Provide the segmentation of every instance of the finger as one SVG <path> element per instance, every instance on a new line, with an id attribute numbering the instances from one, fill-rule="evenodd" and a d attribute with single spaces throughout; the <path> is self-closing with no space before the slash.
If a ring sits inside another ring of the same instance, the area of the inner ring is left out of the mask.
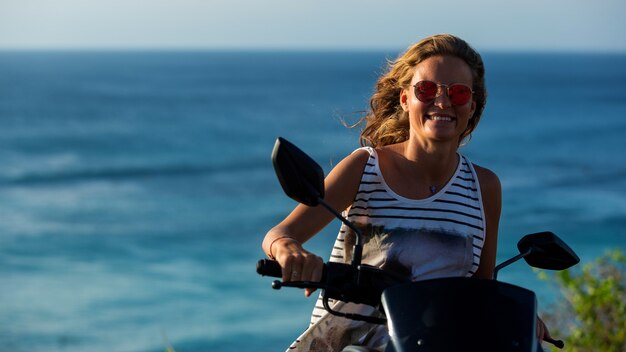
<path id="1" fill-rule="evenodd" d="M 303 266 L 302 260 L 300 258 L 296 257 L 292 262 L 290 270 L 289 274 L 288 272 L 289 277 L 288 281 L 298 281 L 302 280 L 302 276 Z"/>
<path id="2" fill-rule="evenodd" d="M 282 270 L 282 280 L 283 282 L 287 282 L 290 281 L 291 277 L 291 267 L 289 266 L 290 267 L 285 266 Z"/>
<path id="3" fill-rule="evenodd" d="M 306 257 L 302 267 L 301 280 L 310 281 L 319 281 L 319 279 L 317 279 L 313 276 L 315 271 L 319 265 L 318 260 L 319 257 L 316 256 L 311 254 Z"/>
<path id="4" fill-rule="evenodd" d="M 544 334 L 543 338 L 544 340 L 547 339 L 552 339 L 552 337 L 548 328 L 544 324 Z"/>
<path id="5" fill-rule="evenodd" d="M 292 266 L 291 276 L 290 280 L 293 281 L 301 281 L 302 277 L 302 275 L 301 268 L 298 268 L 294 266 L 293 268 Z"/>
<path id="6" fill-rule="evenodd" d="M 310 281 L 311 279 L 311 274 L 313 269 L 313 265 L 312 264 L 309 259 L 309 261 L 304 263 L 302 267 L 301 266 L 300 279 L 303 281 Z"/>
<path id="7" fill-rule="evenodd" d="M 543 338 L 543 325 L 540 320 L 537 320 L 536 327 L 536 335 L 539 342 L 542 342 Z"/>
<path id="8" fill-rule="evenodd" d="M 292 257 L 288 257 L 285 261 L 284 265 L 282 267 L 282 281 L 285 282 L 291 281 L 291 278 L 293 269 L 293 259 Z"/>
<path id="9" fill-rule="evenodd" d="M 324 264 L 322 258 L 316 256 L 315 261 L 313 268 L 314 268 L 311 274 L 311 281 L 316 282 L 321 282 L 323 274 Z M 308 297 L 317 289 L 313 288 L 310 288 L 305 290 L 305 296 Z"/>
<path id="10" fill-rule="evenodd" d="M 311 274 L 311 281 L 320 282 L 322 279 L 324 264 L 322 258 L 316 256 L 316 260 L 315 263 L 314 268 Z"/>

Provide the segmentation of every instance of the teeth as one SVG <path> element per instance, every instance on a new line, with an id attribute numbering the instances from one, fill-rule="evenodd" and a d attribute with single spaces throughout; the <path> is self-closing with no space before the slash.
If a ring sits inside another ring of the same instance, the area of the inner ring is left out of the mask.
<path id="1" fill-rule="evenodd" d="M 443 116 L 430 116 L 430 119 L 436 121 L 452 121 L 452 119 L 451 117 Z"/>

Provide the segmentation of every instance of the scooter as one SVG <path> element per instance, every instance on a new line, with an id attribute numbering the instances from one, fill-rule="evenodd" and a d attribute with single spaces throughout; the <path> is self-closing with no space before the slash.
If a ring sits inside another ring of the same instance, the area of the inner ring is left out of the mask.
<path id="1" fill-rule="evenodd" d="M 527 289 L 497 280 L 497 274 L 503 268 L 523 258 L 532 267 L 550 270 L 564 270 L 577 264 L 580 259 L 570 247 L 552 232 L 543 232 L 526 235 L 517 244 L 520 253 L 496 266 L 493 280 L 460 277 L 433 279 L 414 282 L 408 282 L 390 272 L 361 263 L 363 240 L 360 230 L 324 201 L 324 174 L 322 168 L 304 152 L 288 141 L 279 136 L 272 151 L 272 162 L 281 185 L 287 196 L 305 205 L 324 207 L 357 234 L 351 264 L 326 262 L 320 282 L 301 281 L 283 282 L 276 280 L 271 284 L 274 289 L 288 287 L 321 289 L 321 295 L 324 308 L 331 314 L 355 320 L 387 325 L 390 338 L 385 350 L 389 352 L 398 351 L 498 351 L 540 352 L 541 348 L 536 337 L 537 313 L 537 302 L 535 293 Z M 336 299 L 348 302 L 365 304 L 379 308 L 385 318 L 344 313 L 331 309 L 329 299 Z M 257 264 L 257 273 L 264 276 L 281 277 L 281 267 L 277 262 L 263 258 Z M 544 340 L 560 348 L 565 344 L 559 340 Z"/>

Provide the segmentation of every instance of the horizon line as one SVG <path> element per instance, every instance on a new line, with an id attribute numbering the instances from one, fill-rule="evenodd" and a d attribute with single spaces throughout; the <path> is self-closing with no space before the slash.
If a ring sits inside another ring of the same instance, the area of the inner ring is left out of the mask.
<path id="1" fill-rule="evenodd" d="M 375 53 L 386 52 L 401 53 L 407 48 L 379 47 L 298 47 L 276 46 L 261 47 L 259 46 L 216 46 L 212 47 L 206 46 L 192 46 L 186 47 L 178 46 L 105 46 L 99 47 L 67 46 L 7 47 L 0 46 L 0 52 L 112 52 L 257 52 L 261 53 L 266 52 L 283 52 L 287 53 L 292 52 L 327 52 L 331 53 L 352 52 L 370 52 Z M 584 49 L 578 48 L 559 48 L 561 49 L 549 48 L 485 48 L 477 50 L 481 53 L 492 53 L 515 54 L 519 53 L 556 54 L 626 54 L 626 49 L 610 48 L 612 49 L 604 48 Z"/>

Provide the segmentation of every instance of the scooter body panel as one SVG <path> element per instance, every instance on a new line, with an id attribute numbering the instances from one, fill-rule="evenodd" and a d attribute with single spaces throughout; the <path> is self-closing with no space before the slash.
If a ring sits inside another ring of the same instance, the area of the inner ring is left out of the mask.
<path id="1" fill-rule="evenodd" d="M 536 296 L 532 291 L 513 285 L 497 281 L 469 278 L 442 278 L 396 285 L 385 290 L 382 296 L 382 303 L 387 316 L 390 339 L 386 351 L 422 351 L 426 352 L 465 351 L 504 351 L 535 352 L 537 344 L 536 335 Z"/>

